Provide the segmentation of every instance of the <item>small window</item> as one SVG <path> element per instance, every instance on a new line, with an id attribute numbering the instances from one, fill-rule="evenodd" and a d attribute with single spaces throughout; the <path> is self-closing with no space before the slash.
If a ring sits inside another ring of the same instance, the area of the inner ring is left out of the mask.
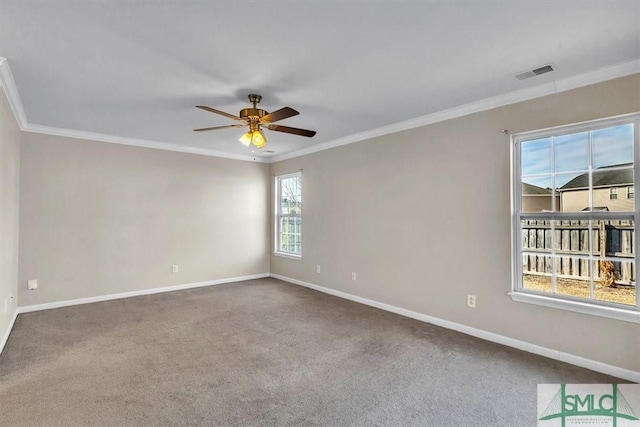
<path id="1" fill-rule="evenodd" d="M 621 319 L 640 323 L 640 302 L 636 286 L 636 232 L 638 228 L 634 175 L 639 166 L 634 154 L 639 145 L 640 113 L 625 116 L 515 135 L 512 139 L 513 147 L 513 255 L 514 275 L 511 295 L 514 300 Z"/>
<path id="2" fill-rule="evenodd" d="M 300 258 L 302 253 L 302 178 L 301 173 L 297 173 L 276 177 L 276 200 L 275 249 L 274 253 L 295 258 Z"/>
<path id="3" fill-rule="evenodd" d="M 610 188 L 609 197 L 610 200 L 617 200 L 618 198 L 618 188 L 614 187 L 612 188 Z"/>

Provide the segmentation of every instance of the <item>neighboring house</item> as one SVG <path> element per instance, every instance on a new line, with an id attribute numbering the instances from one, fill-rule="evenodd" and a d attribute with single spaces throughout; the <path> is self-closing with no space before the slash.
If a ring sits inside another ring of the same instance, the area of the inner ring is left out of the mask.
<path id="1" fill-rule="evenodd" d="M 550 188 L 543 188 L 523 182 L 522 185 L 522 212 L 539 212 L 552 210 L 552 192 Z M 559 205 L 560 196 L 556 196 L 556 204 Z"/>
<path id="2" fill-rule="evenodd" d="M 593 202 L 594 210 L 625 211 L 634 211 L 634 203 L 633 170 L 631 164 L 627 164 L 593 170 Z M 571 212 L 589 210 L 589 176 L 587 172 L 576 177 L 557 190 L 560 195 L 560 211 Z M 619 169 L 627 166 L 631 167 L 626 169 Z"/>

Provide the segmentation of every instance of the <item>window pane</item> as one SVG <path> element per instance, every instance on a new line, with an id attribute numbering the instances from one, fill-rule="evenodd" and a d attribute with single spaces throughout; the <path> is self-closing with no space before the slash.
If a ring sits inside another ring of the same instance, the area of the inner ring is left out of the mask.
<path id="1" fill-rule="evenodd" d="M 566 255 L 589 255 L 590 247 L 589 220 L 558 220 L 553 222 L 555 249 L 557 254 Z M 571 269 L 571 265 L 564 260 L 558 267 L 557 273 L 568 276 L 575 275 L 580 275 Z"/>
<path id="2" fill-rule="evenodd" d="M 522 176 L 551 173 L 551 137 L 542 139 L 527 141 L 523 141 L 521 144 L 521 168 Z"/>
<path id="3" fill-rule="evenodd" d="M 552 246 L 552 231 L 550 225 L 551 221 L 545 220 L 521 220 L 522 242 L 522 251 L 539 252 L 543 253 L 546 252 L 550 253 Z"/>
<path id="4" fill-rule="evenodd" d="M 592 227 L 593 239 L 592 252 L 594 256 L 601 257 L 617 257 L 630 258 L 634 257 L 635 252 L 634 245 L 635 240 L 634 221 L 630 219 L 618 220 L 594 220 Z"/>
<path id="5" fill-rule="evenodd" d="M 552 272 L 551 257 L 546 255 L 528 255 L 522 254 L 523 262 L 523 278 L 522 283 L 524 289 L 548 293 L 552 292 Z"/>
<path id="6" fill-rule="evenodd" d="M 301 252 L 301 217 L 281 217 L 279 222 L 280 236 L 280 246 L 278 250 L 285 252 L 300 254 Z"/>
<path id="7" fill-rule="evenodd" d="M 613 166 L 633 163 L 633 124 L 618 126 L 592 131 L 592 161 L 594 169 Z"/>
<path id="8" fill-rule="evenodd" d="M 635 305 L 636 284 L 635 257 L 635 251 L 634 244 L 635 240 L 634 221 L 630 219 L 622 219 L 618 220 L 601 220 L 593 221 L 593 254 L 596 259 L 594 263 L 595 299 L 604 301 Z M 601 257 L 610 257 L 605 260 Z"/>
<path id="9" fill-rule="evenodd" d="M 590 299 L 591 275 L 590 264 L 589 259 L 583 258 L 564 256 L 556 257 L 556 269 L 557 273 L 556 286 L 556 294 L 579 298 Z"/>
<path id="10" fill-rule="evenodd" d="M 632 258 L 628 261 L 614 261 L 599 259 L 594 261 L 594 270 L 595 274 L 594 281 L 594 299 L 604 301 L 631 305 L 635 306 L 636 302 L 635 269 L 635 262 Z"/>
<path id="11" fill-rule="evenodd" d="M 570 288 L 579 287 L 581 290 L 583 285 L 586 286 L 587 291 L 586 296 L 588 299 L 589 295 L 588 291 L 590 284 L 590 274 L 589 259 L 585 258 L 566 256 L 560 256 L 556 258 L 557 277 L 567 279 L 576 279 L 581 281 L 586 281 L 586 283 L 572 283 L 568 282 L 564 283 L 565 290 L 561 292 L 559 288 L 557 290 L 558 293 L 563 293 L 570 295 L 572 295 Z"/>
<path id="12" fill-rule="evenodd" d="M 627 191 L 627 187 L 634 185 L 634 176 L 632 167 L 627 169 L 599 170 L 593 172 L 593 204 L 594 210 L 619 211 L 630 211 L 634 210 L 634 199 L 626 197 Z"/>
<path id="13" fill-rule="evenodd" d="M 555 175 L 555 184 L 558 195 L 559 202 L 557 204 L 557 210 L 565 212 L 577 212 L 589 210 L 589 172 L 583 173 L 561 174 Z"/>
<path id="14" fill-rule="evenodd" d="M 581 171 L 587 171 L 589 166 L 589 137 L 588 132 L 559 136 L 554 138 L 554 152 L 555 172 Z"/>
<path id="15" fill-rule="evenodd" d="M 547 176 L 545 177 L 522 178 L 521 211 L 524 212 L 531 212 L 552 211 L 552 176 Z"/>
<path id="16" fill-rule="evenodd" d="M 301 213 L 301 189 L 302 181 L 300 176 L 296 176 L 294 177 L 280 179 L 280 194 L 281 214 L 288 214 L 293 213 L 297 214 Z"/>

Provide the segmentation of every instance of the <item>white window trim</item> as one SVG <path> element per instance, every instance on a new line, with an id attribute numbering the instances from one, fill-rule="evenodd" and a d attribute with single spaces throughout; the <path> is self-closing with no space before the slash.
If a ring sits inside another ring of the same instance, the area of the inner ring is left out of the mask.
<path id="1" fill-rule="evenodd" d="M 518 146 L 520 142 L 556 135 L 588 131 L 611 126 L 634 123 L 634 185 L 640 185 L 640 113 L 633 113 L 614 117 L 516 134 L 511 136 L 511 193 L 512 197 L 511 210 L 512 223 L 511 224 L 512 280 L 511 291 L 507 293 L 513 301 L 532 304 L 635 323 L 640 323 L 640 292 L 638 288 L 636 276 L 636 307 L 628 306 L 600 301 L 592 301 L 579 299 L 566 296 L 546 294 L 528 290 L 522 289 L 522 258 L 520 251 L 522 244 L 522 238 L 520 230 L 520 214 L 522 198 L 521 189 L 521 166 Z M 634 220 L 636 231 L 640 231 L 640 202 L 634 197 L 634 211 L 606 213 L 591 213 L 593 218 L 601 217 L 605 218 L 614 215 L 631 218 Z M 640 267 L 639 258 L 640 247 L 635 243 L 635 265 Z M 570 217 L 572 213 L 560 213 L 559 217 Z M 544 218 L 548 218 L 549 214 L 543 214 Z"/>
<path id="2" fill-rule="evenodd" d="M 275 256 L 285 258 L 296 260 L 301 260 L 302 258 L 302 256 L 296 254 L 274 250 L 273 253 Z"/>
<path id="3" fill-rule="evenodd" d="M 280 244 L 280 231 L 279 227 L 280 205 L 280 180 L 295 177 L 299 177 L 302 182 L 302 171 L 276 176 L 274 182 L 275 187 L 274 212 L 274 245 L 273 254 L 276 256 L 296 260 L 302 260 L 302 254 L 298 254 L 279 250 Z M 303 227 L 301 223 L 301 236 Z M 302 212 L 300 216 L 302 219 Z"/>
<path id="4" fill-rule="evenodd" d="M 548 307 L 613 319 L 640 324 L 640 312 L 630 309 L 592 303 L 585 300 L 574 300 L 567 298 L 562 298 L 543 294 L 533 293 L 529 293 L 525 291 L 512 291 L 508 293 L 513 301 Z"/>

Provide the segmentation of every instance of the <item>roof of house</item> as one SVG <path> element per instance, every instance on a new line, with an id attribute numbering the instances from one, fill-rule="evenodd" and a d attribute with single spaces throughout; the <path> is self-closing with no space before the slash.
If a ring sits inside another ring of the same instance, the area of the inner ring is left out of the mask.
<path id="1" fill-rule="evenodd" d="M 595 187 L 629 185 L 633 184 L 633 168 L 608 170 L 609 168 L 626 166 L 630 166 L 633 164 L 625 164 L 623 165 L 617 165 L 605 168 L 595 169 L 593 175 L 593 187 Z M 560 187 L 558 191 L 571 190 L 585 188 L 589 188 L 589 177 L 588 173 L 584 173 L 567 182 L 564 186 Z"/>
<path id="2" fill-rule="evenodd" d="M 522 185 L 522 195 L 551 195 L 551 190 L 552 189 L 539 187 L 534 185 L 523 182 Z"/>

